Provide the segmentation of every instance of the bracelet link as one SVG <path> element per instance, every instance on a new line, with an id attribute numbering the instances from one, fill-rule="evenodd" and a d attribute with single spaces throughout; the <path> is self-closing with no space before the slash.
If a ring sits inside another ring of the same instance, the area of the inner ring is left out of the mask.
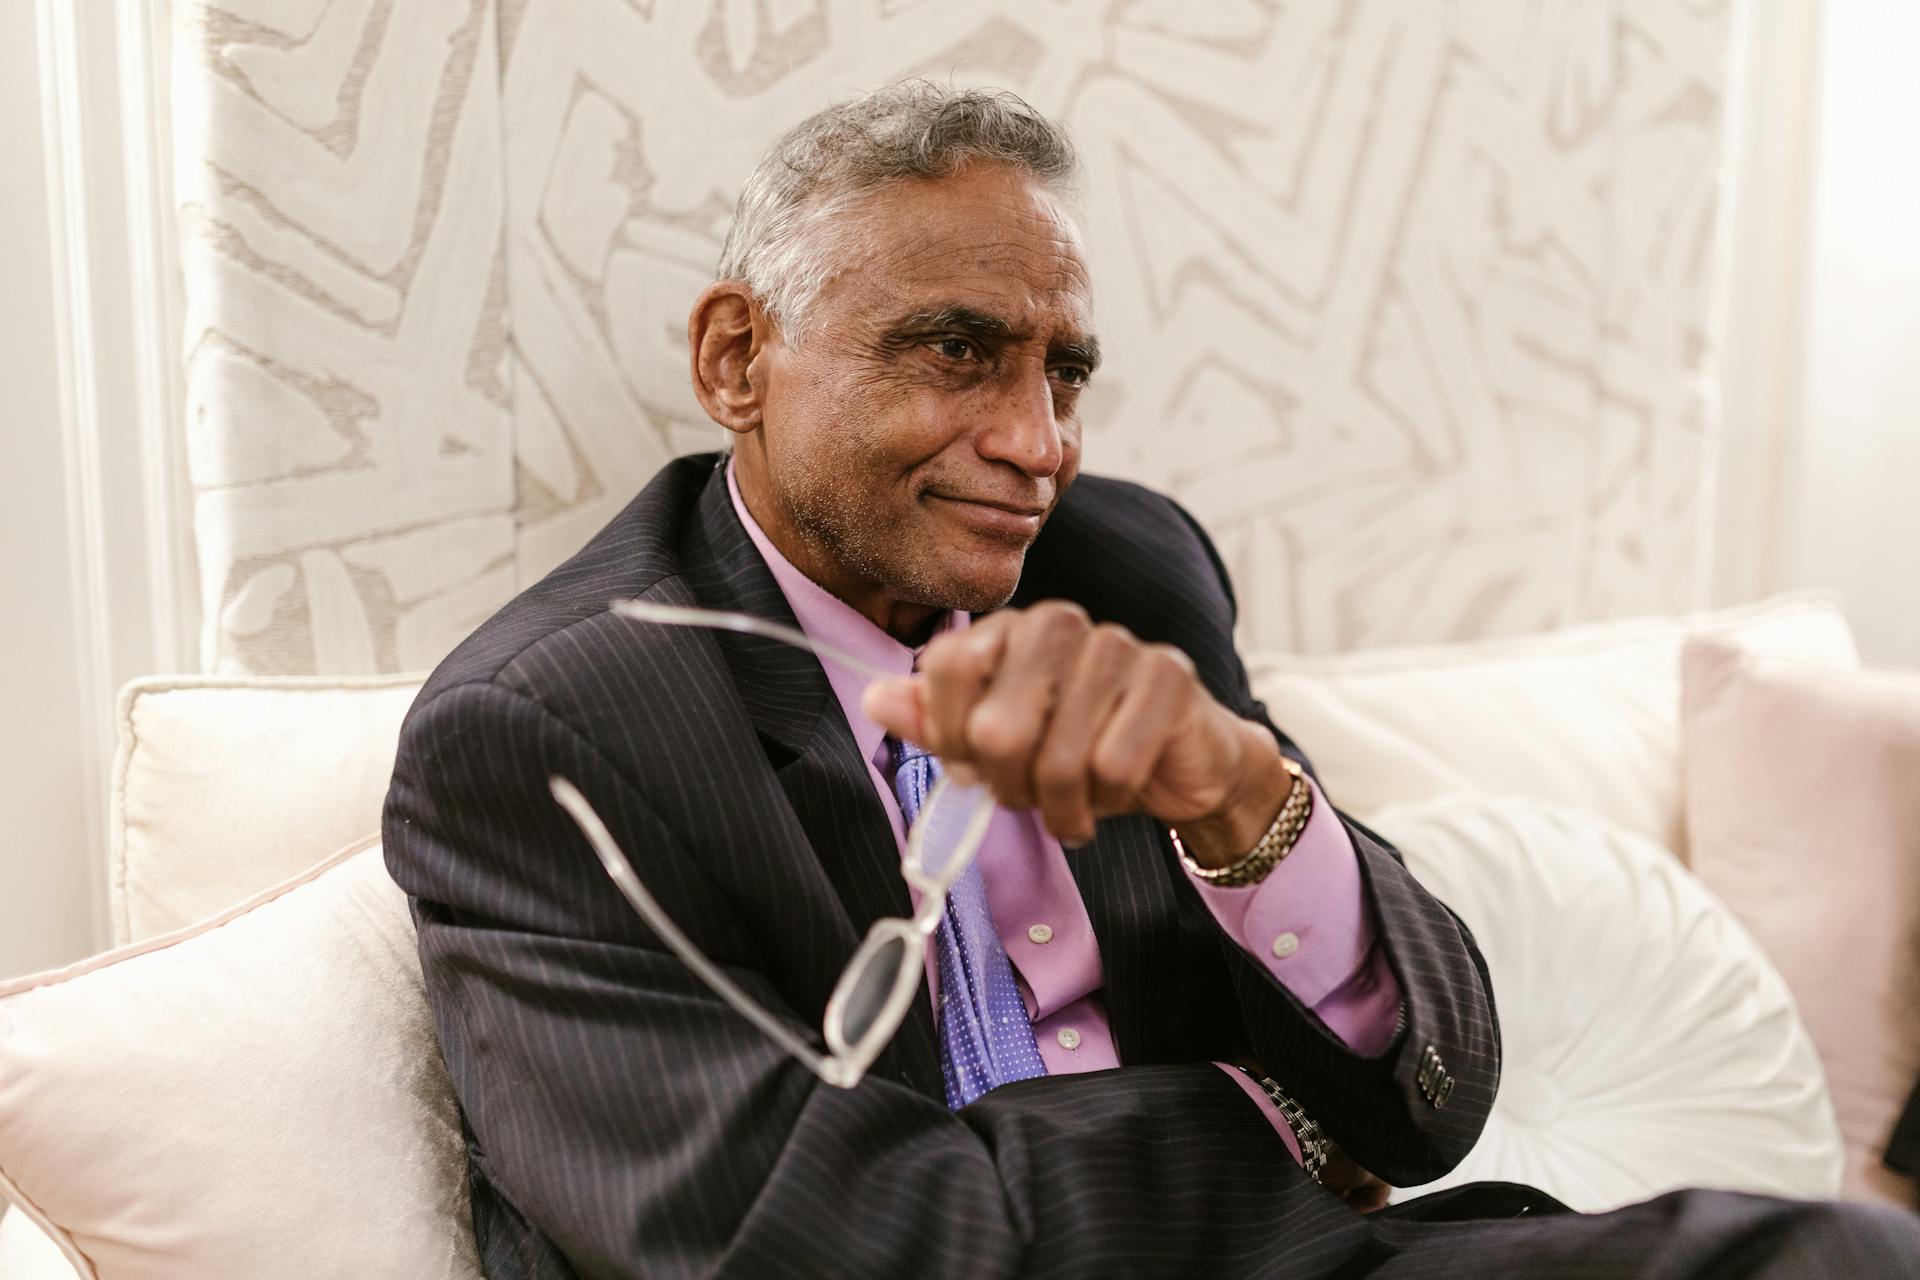
<path id="1" fill-rule="evenodd" d="M 1254 1075 L 1252 1071 L 1240 1069 L 1260 1086 L 1294 1135 L 1299 1147 L 1303 1171 L 1317 1183 L 1324 1185 L 1323 1172 L 1329 1160 L 1327 1141 L 1319 1126 L 1291 1096 L 1272 1078 Z"/>
<path id="2" fill-rule="evenodd" d="M 1244 887 L 1261 882 L 1291 850 L 1307 824 L 1312 812 L 1313 792 L 1299 765 L 1283 755 L 1282 762 L 1290 777 L 1290 786 L 1284 802 L 1270 827 L 1249 853 L 1235 862 L 1221 868 L 1206 868 L 1194 861 L 1181 842 L 1177 829 L 1169 828 L 1169 835 L 1184 868 L 1200 882 L 1223 888 Z"/>

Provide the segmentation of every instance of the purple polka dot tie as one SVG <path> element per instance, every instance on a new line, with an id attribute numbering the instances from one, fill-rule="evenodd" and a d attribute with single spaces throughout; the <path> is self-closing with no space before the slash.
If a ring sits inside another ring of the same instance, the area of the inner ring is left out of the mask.
<path id="1" fill-rule="evenodd" d="M 1046 1075 L 1023 998 L 994 921 L 977 859 L 957 880 L 947 895 L 944 915 L 935 932 L 941 1003 L 937 1015 L 946 1100 L 950 1110 L 963 1107 L 1000 1084 Z M 888 738 L 894 766 L 894 787 L 906 825 L 913 824 L 940 773 L 937 760 L 918 746 Z"/>

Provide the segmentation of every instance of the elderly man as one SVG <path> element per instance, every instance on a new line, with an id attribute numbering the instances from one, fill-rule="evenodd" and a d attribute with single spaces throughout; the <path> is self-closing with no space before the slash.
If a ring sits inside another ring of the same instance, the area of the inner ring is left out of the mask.
<path id="1" fill-rule="evenodd" d="M 1231 639 L 1234 603 L 1222 566 L 1198 525 L 1172 502 L 1134 486 L 1081 476 L 1079 399 L 1100 362 L 1090 281 L 1066 201 L 1075 161 L 1066 136 L 1016 98 L 909 83 L 815 115 L 782 139 L 746 183 L 715 282 L 693 304 L 688 327 L 693 388 L 734 449 L 673 462 L 588 546 L 480 628 L 431 677 L 406 724 L 384 824 L 390 869 L 412 898 L 427 986 L 468 1131 L 474 1223 L 491 1276 L 1862 1275 L 1920 1260 L 1913 1228 L 1895 1217 L 1689 1192 L 1601 1218 L 1572 1215 L 1525 1187 L 1481 1186 L 1376 1212 L 1387 1183 L 1423 1183 L 1453 1167 L 1479 1136 L 1499 1079 L 1499 1037 L 1487 972 L 1469 934 L 1375 835 L 1338 812 L 1251 692 Z M 951 884 L 901 851 L 944 770 L 951 795 L 986 792 L 999 806 Z M 760 636 L 658 625 L 613 602 L 732 611 L 799 629 L 822 656 Z M 628 857 L 658 917 L 631 912 L 548 780 L 572 785 L 582 821 Z M 921 939 L 842 981 L 869 925 L 923 905 Z M 844 1045 L 863 1038 L 885 1046 L 861 1078 Z M 897 989 L 898 1025 L 855 1007 Z M 834 1062 L 806 1044 L 826 1023 Z"/>

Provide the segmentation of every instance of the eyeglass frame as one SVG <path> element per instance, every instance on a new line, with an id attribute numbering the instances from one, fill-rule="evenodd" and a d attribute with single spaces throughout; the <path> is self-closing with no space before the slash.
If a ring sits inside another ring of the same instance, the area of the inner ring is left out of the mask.
<path id="1" fill-rule="evenodd" d="M 855 1088 L 905 1020 L 924 962 L 926 942 L 938 927 L 951 888 L 976 857 L 996 807 L 989 790 L 981 786 L 959 787 L 944 775 L 937 779 L 908 833 L 901 874 L 922 896 L 911 917 L 887 916 L 875 920 L 836 981 L 823 1012 L 824 1054 L 738 985 L 686 936 L 646 887 L 597 812 L 575 784 L 558 774 L 549 777 L 549 790 L 582 831 L 612 881 L 633 908 L 674 954 L 721 998 L 831 1087 Z M 641 621 L 739 631 L 788 643 L 871 676 L 891 678 L 895 675 L 787 626 L 747 614 L 622 599 L 609 606 L 614 613 Z M 900 957 L 884 1000 L 861 1033 L 850 1040 L 846 1034 L 850 1004 L 868 968 L 889 944 L 898 941 Z M 934 825 L 925 820 L 951 794 L 947 803 L 972 803 L 956 849 L 941 872 L 928 872 L 925 857 L 926 834 Z"/>

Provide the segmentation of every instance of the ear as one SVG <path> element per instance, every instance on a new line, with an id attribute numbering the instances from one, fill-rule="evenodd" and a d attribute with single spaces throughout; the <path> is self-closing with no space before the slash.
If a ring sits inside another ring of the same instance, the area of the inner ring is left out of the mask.
<path id="1" fill-rule="evenodd" d="M 737 280 L 720 280 L 709 286 L 695 301 L 688 319 L 691 386 L 707 414 L 724 429 L 745 435 L 758 429 L 762 422 L 765 365 L 762 359 L 774 337 L 774 330 L 746 284 Z"/>

